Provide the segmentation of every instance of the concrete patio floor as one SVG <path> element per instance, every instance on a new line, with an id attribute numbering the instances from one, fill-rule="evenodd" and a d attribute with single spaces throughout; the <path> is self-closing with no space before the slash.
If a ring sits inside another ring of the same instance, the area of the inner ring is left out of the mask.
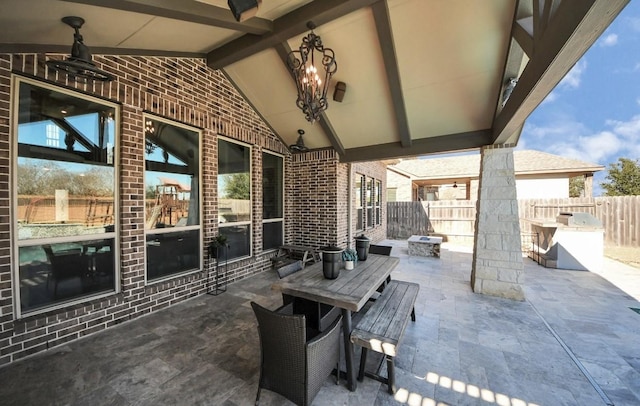
<path id="1" fill-rule="evenodd" d="M 589 272 L 546 269 L 525 258 L 525 303 L 474 294 L 469 285 L 472 257 L 470 248 L 444 244 L 441 258 L 408 257 L 406 241 L 385 241 L 394 246 L 392 254 L 401 257 L 401 264 L 391 277 L 420 283 L 421 289 L 416 305 L 417 322 L 409 323 L 396 365 L 398 392 L 392 397 L 383 385 L 366 377 L 354 393 L 329 379 L 316 398 L 314 405 L 583 405 L 640 405 L 640 315 L 629 308 L 640 308 L 640 270 L 606 259 L 603 272 Z M 249 303 L 252 299 L 273 309 L 281 303 L 281 296 L 269 288 L 276 274 L 268 272 L 230 285 L 220 296 L 204 295 L 0 369 L 0 405 L 252 405 L 257 388 L 259 353 L 257 330 Z M 263 390 L 261 405 L 291 405 L 278 395 Z"/>

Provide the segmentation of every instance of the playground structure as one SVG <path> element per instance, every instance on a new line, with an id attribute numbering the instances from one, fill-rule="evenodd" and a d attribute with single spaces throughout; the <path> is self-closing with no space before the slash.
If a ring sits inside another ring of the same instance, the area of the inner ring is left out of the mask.
<path id="1" fill-rule="evenodd" d="M 148 199 L 145 203 L 146 215 L 147 220 L 146 225 L 147 229 L 161 228 L 169 226 L 173 226 L 182 224 L 181 222 L 186 221 L 188 214 L 190 195 L 190 188 L 173 180 L 164 178 L 160 178 L 162 184 L 156 185 L 154 201 L 149 202 Z"/>

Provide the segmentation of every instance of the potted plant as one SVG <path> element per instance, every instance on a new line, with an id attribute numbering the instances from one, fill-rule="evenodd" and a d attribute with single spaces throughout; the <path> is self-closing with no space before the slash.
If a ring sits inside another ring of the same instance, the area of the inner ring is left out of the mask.
<path id="1" fill-rule="evenodd" d="M 358 256 L 356 250 L 352 248 L 348 248 L 343 251 L 342 256 L 343 261 L 345 261 L 345 268 L 346 270 L 350 270 L 354 268 L 355 264 L 358 260 Z"/>
<path id="2" fill-rule="evenodd" d="M 211 257 L 216 258 L 220 258 L 224 252 L 224 249 L 228 248 L 227 236 L 223 234 L 217 234 L 211 242 L 209 246 L 209 252 Z"/>

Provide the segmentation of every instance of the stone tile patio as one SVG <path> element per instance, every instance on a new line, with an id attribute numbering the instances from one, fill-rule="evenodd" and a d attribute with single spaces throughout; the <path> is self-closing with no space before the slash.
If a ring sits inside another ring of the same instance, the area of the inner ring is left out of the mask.
<path id="1" fill-rule="evenodd" d="M 392 254 L 401 257 L 401 263 L 393 278 L 420 282 L 421 289 L 416 306 L 417 322 L 409 324 L 397 363 L 398 392 L 392 397 L 380 383 L 366 378 L 353 393 L 329 379 L 316 398 L 314 405 L 543 405 L 640 405 L 640 315 L 629 308 L 640 308 L 640 270 L 606 259 L 602 273 L 546 269 L 525 258 L 525 303 L 474 294 L 470 289 L 471 249 L 443 244 L 441 258 L 409 257 L 406 241 L 385 241 L 394 246 Z M 228 291 L 218 296 L 205 295 L 0 369 L 0 404 L 9 405 L 252 405 L 256 393 L 259 353 L 257 332 L 249 301 L 253 300 L 274 308 L 281 303 L 281 296 L 269 288 L 275 274 L 268 272 L 229 286 Z M 264 390 L 261 405 L 289 405 L 288 400 Z"/>

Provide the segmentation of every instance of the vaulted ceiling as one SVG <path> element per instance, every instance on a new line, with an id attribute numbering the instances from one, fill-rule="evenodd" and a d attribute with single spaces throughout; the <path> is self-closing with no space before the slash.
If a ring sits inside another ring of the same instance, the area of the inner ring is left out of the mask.
<path id="1" fill-rule="evenodd" d="M 287 146 L 296 142 L 298 129 L 305 130 L 304 141 L 309 148 L 336 148 L 343 162 L 385 159 L 473 149 L 492 144 L 516 143 L 527 117 L 602 33 L 630 0 L 312 0 L 263 0 L 256 16 L 240 23 L 234 19 L 225 0 L 2 0 L 0 19 L 0 53 L 69 53 L 73 30 L 59 20 L 65 16 L 78 15 L 87 21 L 80 31 L 93 54 L 149 55 L 205 58 L 210 68 L 221 70 Z M 335 52 L 338 69 L 331 82 L 329 107 L 315 124 L 308 123 L 296 105 L 296 88 L 286 65 L 287 53 L 299 47 L 310 20 L 316 25 L 314 32 Z M 338 81 L 347 83 L 343 102 L 332 101 L 333 87 Z M 503 96 L 511 78 L 519 79 L 504 107 Z"/>

